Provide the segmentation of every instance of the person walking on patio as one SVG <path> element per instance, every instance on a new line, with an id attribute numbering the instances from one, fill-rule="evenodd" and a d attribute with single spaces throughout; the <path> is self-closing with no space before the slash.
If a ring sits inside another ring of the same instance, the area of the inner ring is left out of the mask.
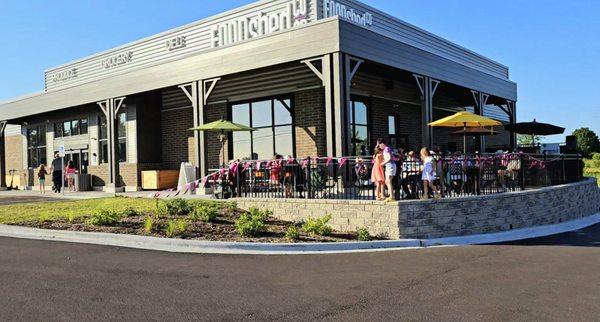
<path id="1" fill-rule="evenodd" d="M 373 158 L 373 166 L 371 176 L 371 180 L 375 186 L 375 190 L 376 200 L 380 201 L 384 200 L 383 193 L 385 180 L 385 176 L 382 163 L 383 164 L 384 160 L 383 153 L 382 149 L 378 146 L 376 146 L 375 151 Z"/>
<path id="2" fill-rule="evenodd" d="M 435 195 L 435 189 L 434 182 L 436 178 L 435 173 L 435 160 L 431 155 L 429 150 L 427 147 L 423 147 L 420 152 L 421 159 L 423 163 L 423 167 L 422 178 L 424 190 L 423 195 L 423 199 L 429 199 L 429 188 Z"/>
<path id="3" fill-rule="evenodd" d="M 388 146 L 381 140 L 379 147 L 383 152 L 383 161 L 382 165 L 386 171 L 384 172 L 385 178 L 385 184 L 387 188 L 388 194 L 386 201 L 395 201 L 395 197 L 393 185 L 393 179 L 396 175 L 397 169 L 396 161 L 392 149 Z"/>

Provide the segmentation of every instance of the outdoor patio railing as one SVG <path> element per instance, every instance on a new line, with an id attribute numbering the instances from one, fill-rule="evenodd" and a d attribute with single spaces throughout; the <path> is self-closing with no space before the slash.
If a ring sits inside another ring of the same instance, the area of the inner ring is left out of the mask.
<path id="1" fill-rule="evenodd" d="M 423 166 L 420 160 L 403 157 L 401 161 L 396 161 L 397 175 L 393 178 L 394 196 L 397 200 L 428 198 L 449 198 L 461 196 L 484 195 L 531 189 L 579 181 L 583 179 L 583 171 L 582 158 L 577 155 L 534 155 L 519 153 L 497 154 L 458 156 L 435 156 L 435 189 L 425 196 L 421 177 Z M 241 197 L 246 198 L 295 198 L 318 199 L 375 200 L 375 188 L 371 178 L 372 162 L 370 157 L 344 157 L 342 158 L 311 158 L 300 160 L 241 161 L 217 172 L 208 179 L 206 185 L 213 188 L 215 195 L 219 198 Z"/>

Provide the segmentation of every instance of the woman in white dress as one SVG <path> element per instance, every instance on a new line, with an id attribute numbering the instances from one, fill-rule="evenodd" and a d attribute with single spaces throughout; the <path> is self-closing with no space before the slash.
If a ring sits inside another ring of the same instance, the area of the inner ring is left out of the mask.
<path id="1" fill-rule="evenodd" d="M 429 189 L 435 192 L 434 182 L 435 178 L 435 166 L 434 162 L 435 162 L 434 158 L 430 155 L 429 148 L 423 147 L 420 152 L 421 159 L 423 163 L 422 182 L 423 180 L 424 193 L 423 198 L 428 200 L 429 196 Z"/>

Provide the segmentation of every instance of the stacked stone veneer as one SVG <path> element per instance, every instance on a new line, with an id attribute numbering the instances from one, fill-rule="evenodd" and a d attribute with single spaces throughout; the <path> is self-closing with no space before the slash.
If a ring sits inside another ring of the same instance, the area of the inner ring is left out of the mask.
<path id="1" fill-rule="evenodd" d="M 315 218 L 332 213 L 331 228 L 342 231 L 353 231 L 363 227 L 368 229 L 372 235 L 384 235 L 392 239 L 405 238 L 435 238 L 497 232 L 520 228 L 531 227 L 558 223 L 592 215 L 600 212 L 600 190 L 593 178 L 583 182 L 572 184 L 519 192 L 494 195 L 423 201 L 404 201 L 391 204 L 374 201 L 281 199 L 235 199 L 241 209 L 255 207 L 272 211 L 278 219 L 293 221 L 301 221 L 311 217 Z"/>

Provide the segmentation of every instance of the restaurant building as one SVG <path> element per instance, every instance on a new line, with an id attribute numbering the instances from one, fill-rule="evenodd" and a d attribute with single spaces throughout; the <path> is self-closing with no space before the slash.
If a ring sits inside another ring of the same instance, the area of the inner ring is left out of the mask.
<path id="1" fill-rule="evenodd" d="M 427 127 L 429 122 L 465 109 L 506 123 L 515 122 L 517 87 L 510 79 L 507 67 L 360 2 L 352 0 L 264 0 L 44 71 L 45 87 L 41 92 L 0 103 L 0 179 L 2 188 L 9 184 L 25 188 L 34 186 L 34 171 L 41 164 L 49 164 L 60 147 L 64 147 L 67 158 L 73 160 L 81 173 L 92 174 L 94 188 L 108 190 L 140 190 L 142 170 L 179 169 L 181 162 L 191 162 L 202 175 L 219 165 L 221 152 L 229 159 L 271 159 L 275 153 L 300 158 L 308 156 L 347 156 L 360 154 L 380 137 L 406 150 L 437 145 L 442 151 L 462 151 L 462 137 L 449 135 L 453 130 Z M 223 152 L 217 133 L 192 132 L 187 129 L 221 118 L 253 127 L 256 132 L 230 134 Z M 470 151 L 494 151 L 515 146 L 514 135 L 503 135 L 468 141 Z"/>

